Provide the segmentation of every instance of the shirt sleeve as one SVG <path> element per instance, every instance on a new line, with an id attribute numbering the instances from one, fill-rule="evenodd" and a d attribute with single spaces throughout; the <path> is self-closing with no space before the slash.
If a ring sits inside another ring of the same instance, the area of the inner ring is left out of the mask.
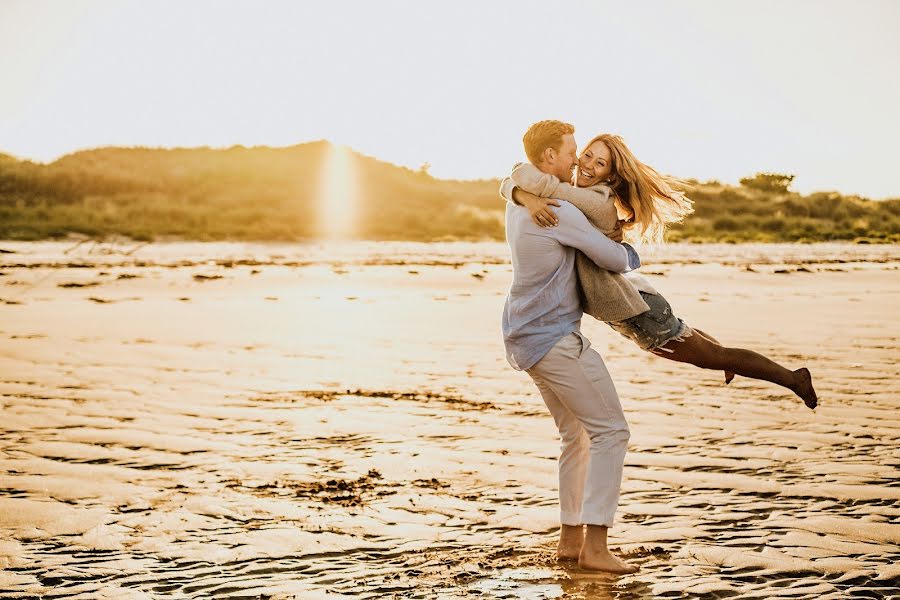
<path id="1" fill-rule="evenodd" d="M 622 273 L 634 270 L 641 266 L 640 257 L 630 244 L 614 242 L 593 227 L 584 214 L 568 201 L 562 201 L 560 207 L 551 207 L 556 213 L 559 218 L 559 226 L 549 229 L 561 244 L 575 248 L 581 251 L 600 267 L 611 272 Z"/>

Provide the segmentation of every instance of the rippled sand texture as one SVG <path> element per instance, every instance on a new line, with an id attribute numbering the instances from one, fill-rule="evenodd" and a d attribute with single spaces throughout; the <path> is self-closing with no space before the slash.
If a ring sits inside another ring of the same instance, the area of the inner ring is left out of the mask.
<path id="1" fill-rule="evenodd" d="M 556 429 L 527 375 L 510 370 L 503 357 L 498 321 L 511 274 L 503 245 L 358 244 L 338 247 L 202 244 L 134 246 L 2 243 L 0 258 L 0 416 L 0 598 L 318 598 L 322 597 L 415 598 L 491 597 L 510 598 L 900 598 L 900 432 L 897 358 L 900 354 L 900 251 L 897 247 L 829 246 L 672 246 L 648 255 L 644 271 L 684 318 L 730 344 L 760 349 L 791 367 L 811 367 L 822 402 L 814 413 L 775 386 L 739 378 L 725 387 L 720 375 L 643 354 L 603 325 L 586 318 L 582 328 L 605 358 L 616 381 L 632 430 L 614 544 L 642 568 L 627 578 L 586 575 L 552 561 L 557 526 Z"/>

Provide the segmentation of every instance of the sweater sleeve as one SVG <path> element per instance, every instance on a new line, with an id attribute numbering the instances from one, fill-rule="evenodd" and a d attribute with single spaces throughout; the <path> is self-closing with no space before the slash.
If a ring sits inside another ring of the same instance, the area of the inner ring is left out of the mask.
<path id="1" fill-rule="evenodd" d="M 615 228 L 618 218 L 617 212 L 610 188 L 604 185 L 598 185 L 587 188 L 579 188 L 560 181 L 557 177 L 543 172 L 529 163 L 519 163 L 514 168 L 509 178 L 512 182 L 509 198 L 513 187 L 518 187 L 528 192 L 544 198 L 555 198 L 568 201 L 579 209 L 595 227 L 605 234 L 611 233 Z"/>
<path id="2" fill-rule="evenodd" d="M 515 204 L 513 197 L 513 192 L 516 186 L 514 182 L 510 177 L 505 177 L 501 182 L 499 193 L 504 200 L 509 203 Z"/>

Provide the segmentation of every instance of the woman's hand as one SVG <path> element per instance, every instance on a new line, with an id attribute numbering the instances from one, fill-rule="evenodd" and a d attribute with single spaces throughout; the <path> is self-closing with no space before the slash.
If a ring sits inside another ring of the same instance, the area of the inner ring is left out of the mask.
<path id="1" fill-rule="evenodd" d="M 513 199 L 528 209 L 532 219 L 539 227 L 549 227 L 558 225 L 558 216 L 548 207 L 553 206 L 560 207 L 559 201 L 553 199 L 540 197 L 525 191 L 517 187 L 513 192 Z"/>

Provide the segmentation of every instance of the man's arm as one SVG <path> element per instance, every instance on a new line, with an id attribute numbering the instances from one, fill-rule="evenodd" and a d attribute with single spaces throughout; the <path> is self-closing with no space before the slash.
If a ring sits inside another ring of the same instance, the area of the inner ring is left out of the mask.
<path id="1" fill-rule="evenodd" d="M 549 230 L 552 234 L 561 244 L 575 248 L 581 251 L 600 267 L 611 272 L 622 273 L 634 270 L 641 266 L 640 258 L 635 250 L 629 244 L 613 242 L 590 224 L 585 215 L 573 205 L 567 202 L 561 202 L 561 206 L 555 209 L 559 222 L 558 226 Z"/>

